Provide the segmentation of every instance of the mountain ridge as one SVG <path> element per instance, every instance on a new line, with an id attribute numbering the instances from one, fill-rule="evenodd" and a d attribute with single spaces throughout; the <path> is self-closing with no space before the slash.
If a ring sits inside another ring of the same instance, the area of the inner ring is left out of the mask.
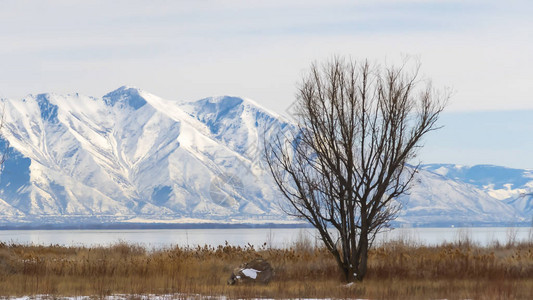
<path id="1" fill-rule="evenodd" d="M 299 222 L 284 215 L 278 203 L 282 199 L 267 169 L 262 155 L 263 139 L 269 139 L 278 130 L 291 126 L 289 121 L 248 99 L 230 96 L 208 97 L 196 101 L 182 102 L 163 99 L 138 88 L 123 86 L 99 98 L 77 94 L 61 95 L 53 93 L 30 95 L 20 100 L 1 99 L 4 109 L 4 126 L 0 146 L 10 145 L 10 154 L 0 174 L 0 224 L 29 223 L 63 223 L 78 219 L 82 222 L 127 222 L 134 219 L 160 222 L 166 220 L 171 223 L 181 219 L 209 220 L 216 222 Z M 489 194 L 499 192 L 504 182 L 487 189 L 480 183 L 471 184 L 464 178 L 455 184 L 456 178 L 435 176 L 445 168 L 452 170 L 451 165 L 422 165 L 420 183 L 407 198 L 401 199 L 407 203 L 397 221 L 401 223 L 428 224 L 432 223 L 445 224 L 457 223 L 468 214 L 476 216 L 468 218 L 479 224 L 525 222 L 531 207 L 530 203 L 512 197 L 498 200 Z M 431 188 L 438 185 L 448 187 L 445 191 Z M 454 200 L 446 199 L 444 194 L 454 195 Z M 533 188 L 526 183 L 518 189 Z"/>

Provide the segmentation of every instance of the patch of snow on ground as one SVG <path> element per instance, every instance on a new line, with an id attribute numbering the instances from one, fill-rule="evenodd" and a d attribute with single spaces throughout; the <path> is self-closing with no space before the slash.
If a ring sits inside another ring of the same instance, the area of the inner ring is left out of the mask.
<path id="1" fill-rule="evenodd" d="M 243 269 L 242 272 L 244 275 L 250 278 L 255 279 L 257 278 L 257 273 L 262 272 L 254 269 Z"/>

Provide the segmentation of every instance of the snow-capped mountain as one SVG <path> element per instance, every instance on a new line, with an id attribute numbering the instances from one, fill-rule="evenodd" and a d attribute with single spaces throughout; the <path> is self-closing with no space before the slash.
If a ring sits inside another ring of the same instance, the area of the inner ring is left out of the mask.
<path id="1" fill-rule="evenodd" d="M 429 164 L 421 166 L 422 168 L 444 176 L 453 179 L 471 184 L 488 192 L 493 197 L 502 200 L 514 198 L 522 194 L 526 193 L 533 188 L 533 170 L 516 169 L 491 165 L 483 165 L 467 166 L 447 164 Z"/>
<path id="2" fill-rule="evenodd" d="M 19 100 L 2 100 L 5 110 L 3 134 L 11 147 L 0 178 L 0 206 L 6 206 L 1 217 L 5 220 L 34 219 L 55 219 L 63 217 L 102 217 L 120 220 L 135 217 L 171 219 L 183 217 L 216 219 L 259 217 L 267 218 L 273 214 L 277 220 L 282 215 L 275 204 L 276 197 L 269 174 L 264 169 L 254 167 L 260 153 L 248 153 L 247 148 L 260 147 L 258 129 L 281 121 L 245 99 L 226 97 L 204 99 L 194 103 L 181 104 L 163 99 L 135 88 L 123 87 L 98 99 L 79 95 L 67 95 L 43 94 Z"/>
<path id="3" fill-rule="evenodd" d="M 125 222 L 195 222 L 205 220 L 221 222 L 273 222 L 287 221 L 277 202 L 282 200 L 263 161 L 262 152 L 263 140 L 269 138 L 276 130 L 291 125 L 282 118 L 249 100 L 236 97 L 214 97 L 186 103 L 163 99 L 139 89 L 122 87 L 100 98 L 77 95 L 42 94 L 21 99 L 1 99 L 4 117 L 0 147 L 9 147 L 9 154 L 0 174 L 0 224 L 22 223 Z M 424 166 L 398 220 L 406 223 L 429 224 L 450 224 L 462 222 L 466 219 L 472 223 L 510 223 L 524 220 L 522 205 L 511 201 L 499 201 L 485 187 L 463 181 L 459 176 L 448 178 L 441 169 Z M 493 189 L 501 187 L 497 182 Z"/>
<path id="4" fill-rule="evenodd" d="M 524 222 L 527 218 L 523 210 L 491 196 L 489 192 L 474 185 L 465 180 L 447 177 L 438 173 L 429 171 L 433 165 L 424 165 L 419 171 L 408 195 L 401 197 L 406 203 L 397 220 L 401 223 L 443 225 L 457 225 L 470 226 L 478 224 L 496 224 L 508 226 L 513 226 Z"/>
<path id="5" fill-rule="evenodd" d="M 531 219 L 533 212 L 533 170 L 523 169 L 517 169 L 491 165 L 482 165 L 468 166 L 448 164 L 428 164 L 422 166 L 422 169 L 439 174 L 449 179 L 467 183 L 472 185 L 494 198 L 511 205 Z"/>

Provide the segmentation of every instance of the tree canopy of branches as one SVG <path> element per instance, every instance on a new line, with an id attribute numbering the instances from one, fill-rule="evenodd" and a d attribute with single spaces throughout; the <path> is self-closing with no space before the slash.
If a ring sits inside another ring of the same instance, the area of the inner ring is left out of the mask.
<path id="1" fill-rule="evenodd" d="M 418 168 L 407 163 L 415 157 L 423 136 L 430 131 L 437 129 L 436 122 L 448 99 L 448 94 L 434 90 L 430 83 L 419 79 L 418 66 L 410 71 L 406 70 L 407 62 L 400 67 L 385 67 L 373 66 L 367 61 L 360 63 L 337 57 L 322 65 L 313 64 L 299 87 L 295 104 L 294 115 L 297 121 L 293 131 L 280 133 L 273 141 L 265 141 L 266 158 L 269 168 L 280 191 L 288 201 L 285 210 L 290 214 L 306 220 L 317 229 L 325 245 L 335 258 L 347 281 L 362 281 L 367 271 L 368 251 L 380 229 L 389 226 L 401 207 L 397 197 L 407 192 Z"/>

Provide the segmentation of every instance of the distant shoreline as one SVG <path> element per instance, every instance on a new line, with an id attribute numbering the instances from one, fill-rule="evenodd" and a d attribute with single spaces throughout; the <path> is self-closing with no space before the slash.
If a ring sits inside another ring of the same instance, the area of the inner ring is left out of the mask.
<path id="1" fill-rule="evenodd" d="M 81 224 L 24 224 L 0 225 L 0 230 L 119 230 L 162 229 L 233 229 L 270 228 L 312 228 L 311 225 L 303 223 L 263 223 L 259 224 L 253 223 L 127 223 L 121 222 L 123 223 L 113 223 L 99 224 L 95 223 Z"/>
<path id="2" fill-rule="evenodd" d="M 0 225 L 0 230 L 151 230 L 156 229 L 160 230 L 169 229 L 260 229 L 307 228 L 313 228 L 311 224 L 302 223 L 214 223 L 142 223 L 117 222 L 115 223 L 92 223 L 78 224 L 74 223 L 52 224 L 4 224 Z M 414 224 L 392 224 L 391 228 L 462 228 L 485 227 L 533 227 L 532 222 L 519 222 L 514 224 L 490 223 L 471 223 L 453 224 L 455 225 L 440 223 Z"/>

